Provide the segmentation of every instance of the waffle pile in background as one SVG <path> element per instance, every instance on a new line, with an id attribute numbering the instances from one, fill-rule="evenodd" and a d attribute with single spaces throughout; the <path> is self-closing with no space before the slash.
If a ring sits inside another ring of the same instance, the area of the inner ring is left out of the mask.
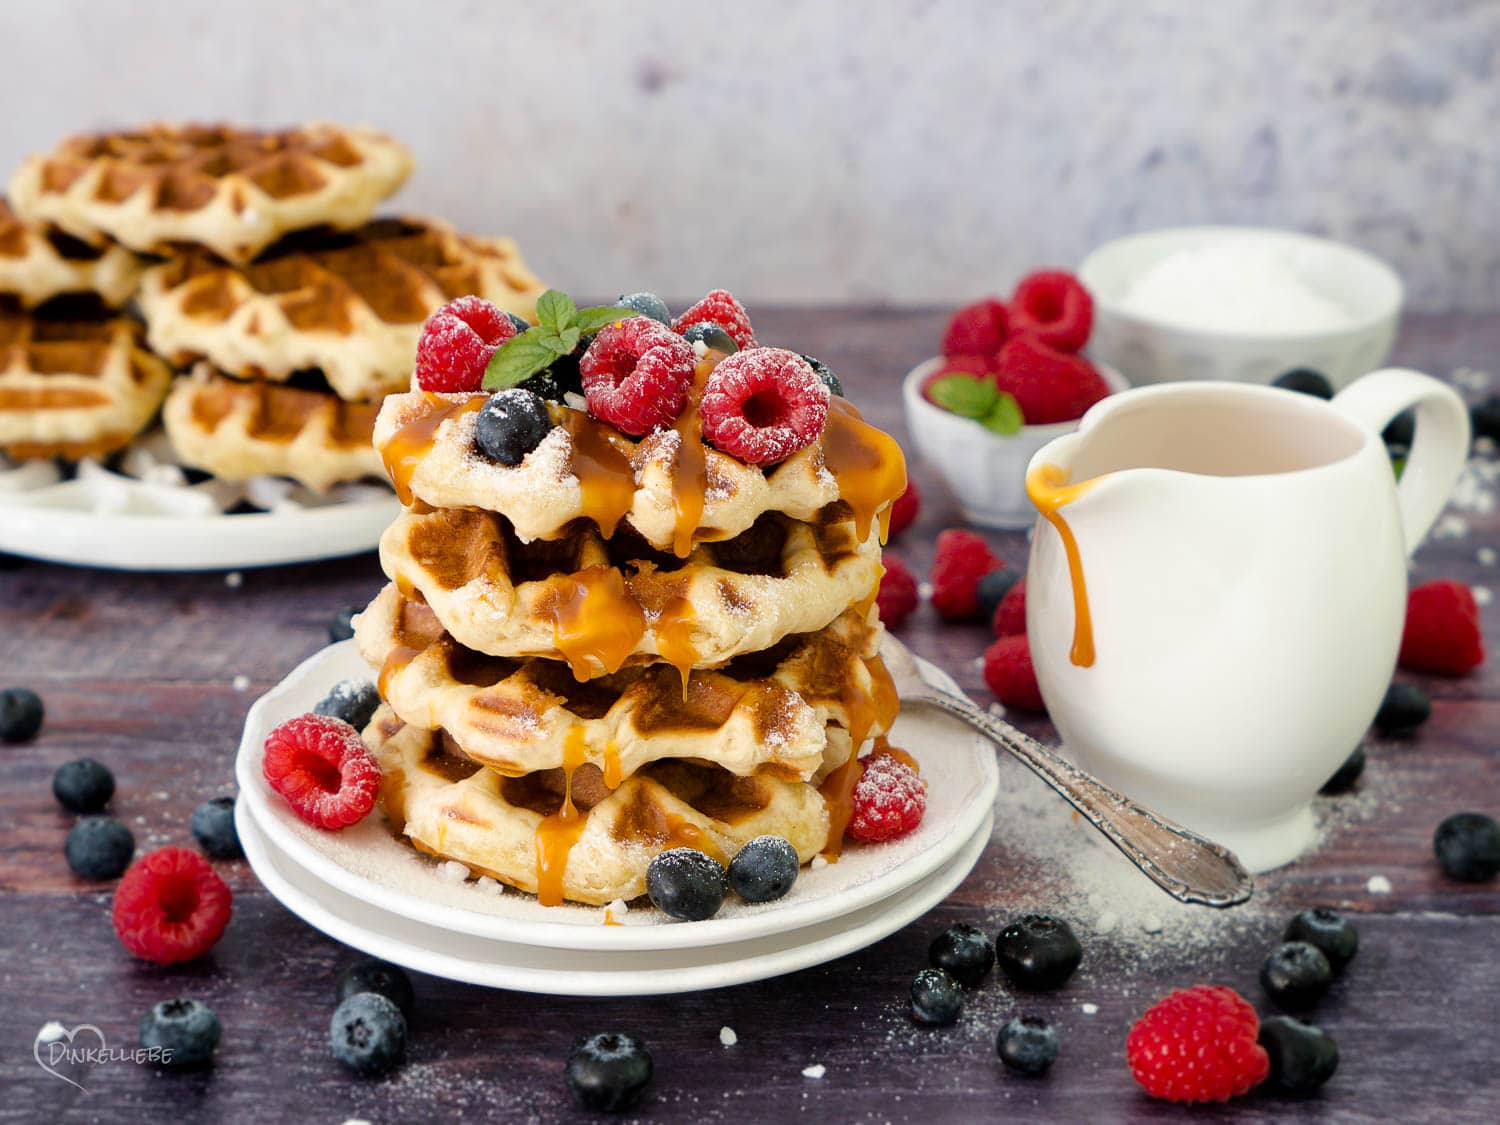
<path id="1" fill-rule="evenodd" d="M 790 351 L 757 346 L 747 316 L 730 295 L 718 290 L 674 320 L 659 299 L 641 293 L 610 309 L 580 310 L 552 291 L 538 303 L 539 326 L 518 339 L 511 320 L 478 300 L 457 302 L 434 317 L 419 347 L 412 390 L 386 398 L 376 425 L 376 444 L 405 507 L 380 544 L 389 584 L 357 620 L 357 644 L 378 673 L 381 706 L 364 733 L 382 768 L 384 813 L 416 848 L 537 895 L 541 902 L 606 904 L 643 895 L 649 861 L 670 847 L 693 847 L 725 863 L 750 839 L 767 833 L 790 841 L 802 863 L 841 849 L 865 740 L 889 730 L 898 705 L 878 650 L 882 633 L 873 605 L 888 507 L 905 487 L 904 459 L 893 440 L 862 421 L 826 367 Z"/>
<path id="2" fill-rule="evenodd" d="M 381 397 L 404 385 L 421 325 L 433 311 L 458 294 L 477 293 L 522 316 L 530 315 L 541 287 L 510 240 L 470 238 L 435 220 L 371 219 L 377 206 L 406 180 L 413 162 L 405 147 L 372 130 L 312 124 L 284 131 L 172 125 L 76 137 L 22 165 L 0 215 L 0 452 L 16 460 L 101 458 L 121 450 L 147 431 L 160 411 L 167 435 L 144 438 L 118 464 L 123 473 L 160 483 L 188 483 L 183 467 L 248 488 L 217 487 L 220 510 L 247 498 L 267 507 L 294 482 L 315 493 L 383 473 L 370 441 Z M 26 478 L 43 485 L 61 474 L 50 465 Z"/>

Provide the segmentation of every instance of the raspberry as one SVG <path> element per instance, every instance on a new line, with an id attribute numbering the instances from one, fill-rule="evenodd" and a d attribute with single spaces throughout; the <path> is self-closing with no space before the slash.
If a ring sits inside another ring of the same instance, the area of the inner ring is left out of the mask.
<path id="1" fill-rule="evenodd" d="M 1011 338 L 999 352 L 996 382 L 999 389 L 1013 395 L 1020 407 L 1026 424 L 1035 425 L 1076 420 L 1091 406 L 1109 393 L 1109 388 L 1097 371 L 1084 359 L 1061 352 L 1032 336 L 1018 335 Z"/>
<path id="2" fill-rule="evenodd" d="M 732 294 L 722 288 L 711 291 L 679 316 L 672 323 L 672 330 L 680 334 L 693 325 L 701 323 L 715 323 L 727 331 L 741 351 L 757 347 L 753 329 L 746 310 Z"/>
<path id="3" fill-rule="evenodd" d="M 285 799 L 299 818 L 317 827 L 336 831 L 364 819 L 374 806 L 381 779 L 380 768 L 354 728 L 342 720 L 309 713 L 282 723 L 265 739 L 263 773 L 271 787 Z"/>
<path id="4" fill-rule="evenodd" d="M 1003 596 L 995 611 L 992 620 L 993 634 L 997 638 L 1026 634 L 1026 611 L 1025 592 L 1026 580 L 1023 575 Z"/>
<path id="5" fill-rule="evenodd" d="M 1268 1054 L 1258 1043 L 1259 1021 L 1252 1006 L 1229 987 L 1202 985 L 1174 992 L 1151 1007 L 1133 1026 L 1127 1038 L 1127 1058 L 1134 1078 L 1151 1096 L 1175 1102 L 1223 1101 L 1246 1092 L 1267 1078 L 1270 1066 Z"/>
<path id="6" fill-rule="evenodd" d="M 906 489 L 892 505 L 889 523 L 889 537 L 894 538 L 914 522 L 920 510 L 921 500 L 920 494 L 914 481 L 908 480 Z"/>
<path id="7" fill-rule="evenodd" d="M 1037 712 L 1045 712 L 1046 706 L 1040 692 L 1030 654 L 1027 635 L 1023 632 L 1016 635 L 1002 637 L 991 644 L 984 654 L 983 676 L 986 684 L 1001 703 L 1008 707 Z"/>
<path id="8" fill-rule="evenodd" d="M 881 622 L 889 629 L 897 628 L 917 607 L 919 603 L 917 582 L 909 570 L 899 559 L 887 556 L 884 560 L 885 572 L 880 583 L 876 601 Z"/>
<path id="9" fill-rule="evenodd" d="M 932 603 L 942 617 L 948 620 L 965 620 L 973 618 L 978 612 L 977 587 L 983 577 L 1003 564 L 981 537 L 965 530 L 949 529 L 939 534 L 936 544 L 936 555 L 932 575 L 933 590 Z"/>
<path id="10" fill-rule="evenodd" d="M 846 834 L 859 841 L 870 843 L 893 840 L 909 833 L 920 824 L 926 805 L 926 785 L 909 765 L 890 754 L 878 753 L 859 759 L 864 771 L 852 794 L 852 811 Z"/>
<path id="11" fill-rule="evenodd" d="M 719 450 L 749 464 L 766 465 L 782 461 L 813 442 L 823 430 L 827 416 L 829 391 L 805 359 L 792 351 L 770 348 L 755 348 L 732 355 L 720 362 L 710 376 L 700 405 L 704 436 Z"/>
<path id="12" fill-rule="evenodd" d="M 1471 591 L 1464 583 L 1442 579 L 1416 587 L 1409 592 L 1405 623 L 1399 654 L 1399 665 L 1410 670 L 1454 676 L 1463 675 L 1484 661 L 1485 653 L 1479 623 L 1479 610 Z"/>
<path id="13" fill-rule="evenodd" d="M 631 436 L 641 436 L 654 429 L 670 425 L 682 411 L 694 374 L 695 359 L 692 347 L 666 327 L 649 317 L 636 316 L 608 325 L 600 330 L 578 363 L 589 413 Z"/>
<path id="14" fill-rule="evenodd" d="M 425 323 L 416 351 L 415 372 L 418 385 L 424 390 L 434 392 L 472 392 L 480 390 L 486 366 L 499 347 L 517 333 L 517 327 L 508 315 L 487 300 L 471 295 L 458 298 L 434 312 Z"/>
<path id="15" fill-rule="evenodd" d="M 1088 340 L 1092 324 L 1093 304 L 1090 294 L 1073 275 L 1065 271 L 1038 271 L 1023 279 L 1013 295 L 1010 307 L 1010 322 L 1013 333 L 1030 335 L 1058 350 L 1071 353 L 1079 350 Z"/>
<path id="16" fill-rule="evenodd" d="M 928 388 L 937 380 L 953 374 L 968 374 L 994 380 L 994 365 L 991 357 L 972 354 L 944 356 L 938 369 L 923 378 L 920 388 L 921 395 L 929 401 Z"/>
<path id="17" fill-rule="evenodd" d="M 229 888 L 202 856 L 188 849 L 174 846 L 159 849 L 132 863 L 116 888 L 111 915 L 116 934 L 129 952 L 145 960 L 166 964 L 192 960 L 208 952 L 221 937 L 232 915 L 232 896 Z"/>
<path id="18" fill-rule="evenodd" d="M 970 356 L 992 357 L 999 351 L 1009 334 L 1007 309 L 997 298 L 984 298 L 961 308 L 951 317 L 942 336 L 941 351 L 945 357 Z"/>

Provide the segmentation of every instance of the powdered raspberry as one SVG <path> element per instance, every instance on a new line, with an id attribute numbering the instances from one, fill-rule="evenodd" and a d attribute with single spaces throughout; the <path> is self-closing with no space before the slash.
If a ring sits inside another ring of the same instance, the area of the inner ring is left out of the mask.
<path id="1" fill-rule="evenodd" d="M 1409 592 L 1405 623 L 1399 657 L 1399 665 L 1410 670 L 1454 676 L 1463 675 L 1484 661 L 1485 653 L 1479 622 L 1479 610 L 1471 590 L 1463 583 L 1451 580 L 1440 580 L 1417 586 Z"/>
<path id="2" fill-rule="evenodd" d="M 1010 322 L 1013 333 L 1031 335 L 1052 347 L 1070 353 L 1078 351 L 1088 340 L 1092 326 L 1093 304 L 1090 294 L 1074 276 L 1064 271 L 1037 271 L 1021 281 L 1013 295 L 1010 307 Z"/>
<path id="3" fill-rule="evenodd" d="M 606 326 L 598 334 L 580 359 L 579 368 L 589 412 L 627 435 L 641 436 L 656 428 L 670 425 L 682 411 L 693 379 L 695 360 L 692 347 L 666 327 L 650 317 L 636 316 Z"/>
<path id="4" fill-rule="evenodd" d="M 263 772 L 272 789 L 285 798 L 299 818 L 317 827 L 333 830 L 344 828 L 364 818 L 374 806 L 381 778 L 379 766 L 353 727 L 343 720 L 309 713 L 280 724 L 265 740 Z"/>
<path id="5" fill-rule="evenodd" d="M 893 539 L 914 522 L 920 510 L 921 500 L 920 494 L 914 481 L 908 480 L 906 490 L 893 502 L 889 521 L 888 538 Z"/>
<path id="6" fill-rule="evenodd" d="M 672 330 L 680 334 L 692 325 L 708 322 L 716 323 L 728 332 L 742 351 L 757 346 L 752 326 L 746 310 L 731 293 L 723 289 L 716 289 L 711 291 L 674 320 L 672 324 Z"/>
<path id="7" fill-rule="evenodd" d="M 434 312 L 425 323 L 416 351 L 415 373 L 418 385 L 424 390 L 435 392 L 471 392 L 480 390 L 486 366 L 498 348 L 517 333 L 517 328 L 508 315 L 487 300 L 471 295 L 458 298 Z"/>
<path id="8" fill-rule="evenodd" d="M 950 529 L 941 532 L 936 541 L 936 553 L 932 576 L 933 589 L 932 604 L 941 616 L 948 620 L 965 620 L 973 618 L 978 612 L 977 588 L 981 577 L 1004 564 L 982 538 L 970 531 Z"/>
<path id="9" fill-rule="evenodd" d="M 753 348 L 725 358 L 712 370 L 700 405 L 704 436 L 719 450 L 748 464 L 765 465 L 780 462 L 813 442 L 821 434 L 827 419 L 829 391 L 807 362 L 798 353 L 776 348 Z"/>
<path id="10" fill-rule="evenodd" d="M 878 753 L 859 759 L 864 771 L 853 792 L 851 817 L 847 829 L 847 835 L 859 841 L 872 843 L 892 840 L 908 834 L 920 824 L 926 805 L 926 786 L 918 774 L 907 764 L 891 754 Z"/>
<path id="11" fill-rule="evenodd" d="M 1252 1006 L 1229 987 L 1201 985 L 1174 992 L 1154 1005 L 1134 1024 L 1127 1038 L 1127 1058 L 1132 1074 L 1149 1095 L 1174 1102 L 1222 1101 L 1245 1093 L 1268 1077 L 1270 1063 L 1267 1053 L 1258 1043 L 1259 1020 Z"/>
<path id="12" fill-rule="evenodd" d="M 1084 359 L 1057 351 L 1035 337 L 1017 334 L 1006 343 L 999 354 L 995 381 L 1000 390 L 1009 392 L 1016 398 L 1026 424 L 1036 425 L 1075 420 L 1091 406 L 1109 393 L 1109 388 L 1097 371 Z"/>
<path id="13" fill-rule="evenodd" d="M 1029 650 L 1027 634 L 1023 633 L 1000 638 L 990 645 L 984 655 L 983 676 L 986 684 L 999 701 L 1006 706 L 1034 712 L 1044 712 L 1046 707 L 1038 685 Z"/>
<path id="14" fill-rule="evenodd" d="M 992 627 L 995 638 L 1026 634 L 1026 611 L 1025 592 L 1026 580 L 1024 575 L 1004 594 L 994 613 L 992 620 Z"/>
<path id="15" fill-rule="evenodd" d="M 963 355 L 944 356 L 938 369 L 923 378 L 920 387 L 920 391 L 923 397 L 932 402 L 927 389 L 937 380 L 953 374 L 968 374 L 992 380 L 994 376 L 994 365 L 992 357 L 971 354 Z"/>
<path id="16" fill-rule="evenodd" d="M 941 351 L 945 357 L 968 356 L 984 356 L 987 361 L 997 353 L 1009 335 L 1007 309 L 997 298 L 984 298 L 961 308 L 951 317 L 942 336 Z"/>
<path id="17" fill-rule="evenodd" d="M 881 622 L 889 629 L 897 628 L 919 605 L 918 586 L 914 577 L 905 565 L 898 559 L 888 555 L 883 560 L 885 571 L 880 583 L 876 601 Z"/>
<path id="18" fill-rule="evenodd" d="M 133 862 L 116 888 L 112 910 L 113 925 L 122 944 L 135 956 L 162 964 L 192 960 L 208 952 L 221 937 L 232 915 L 231 890 L 201 855 L 183 847 L 163 847 Z"/>

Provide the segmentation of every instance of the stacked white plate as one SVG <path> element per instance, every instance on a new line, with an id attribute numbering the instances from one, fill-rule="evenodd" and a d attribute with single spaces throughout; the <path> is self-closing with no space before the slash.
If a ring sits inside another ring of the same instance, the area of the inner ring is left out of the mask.
<path id="1" fill-rule="evenodd" d="M 350 640 L 317 653 L 252 707 L 237 760 L 237 826 L 248 860 L 267 890 L 292 912 L 338 941 L 421 972 L 477 984 L 539 993 L 594 996 L 659 994 L 721 987 L 776 976 L 837 958 L 880 940 L 938 905 L 973 869 L 990 837 L 998 779 L 993 747 L 966 728 L 934 712 L 915 710 L 899 719 L 891 739 L 917 757 L 929 791 L 926 815 L 916 832 L 888 844 L 851 846 L 837 863 L 803 871 L 792 891 L 779 902 L 754 906 L 731 899 L 713 920 L 674 923 L 651 908 L 618 912 L 575 905 L 544 908 L 530 895 L 463 878 L 463 869 L 425 858 L 393 834 L 378 812 L 343 832 L 326 832 L 304 824 L 266 784 L 261 767 L 263 741 L 273 727 L 310 709 L 339 679 L 371 677 Z"/>

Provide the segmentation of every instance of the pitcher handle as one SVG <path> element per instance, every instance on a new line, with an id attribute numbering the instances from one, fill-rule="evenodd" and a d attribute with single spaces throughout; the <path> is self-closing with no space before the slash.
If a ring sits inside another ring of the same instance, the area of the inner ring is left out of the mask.
<path id="1" fill-rule="evenodd" d="M 1468 410 L 1455 391 L 1439 380 L 1409 369 L 1388 368 L 1361 377 L 1333 398 L 1333 406 L 1378 436 L 1397 415 L 1412 407 L 1417 408 L 1414 440 L 1397 490 L 1408 556 L 1415 551 L 1442 510 L 1460 476 L 1467 458 L 1471 436 Z"/>

